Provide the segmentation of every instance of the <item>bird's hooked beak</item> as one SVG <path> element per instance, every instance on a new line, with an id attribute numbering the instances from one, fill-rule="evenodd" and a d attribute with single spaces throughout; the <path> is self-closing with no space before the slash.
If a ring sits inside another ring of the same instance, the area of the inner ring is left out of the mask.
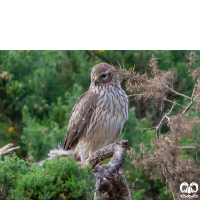
<path id="1" fill-rule="evenodd" d="M 98 76 L 95 76 L 95 80 L 94 78 L 95 81 L 94 82 L 96 87 L 97 83 L 101 82 L 100 81 Z"/>

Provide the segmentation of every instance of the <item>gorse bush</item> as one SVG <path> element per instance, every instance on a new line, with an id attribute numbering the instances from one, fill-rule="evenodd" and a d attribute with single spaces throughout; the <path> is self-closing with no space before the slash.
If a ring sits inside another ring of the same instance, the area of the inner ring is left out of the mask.
<path id="1" fill-rule="evenodd" d="M 163 175 L 166 182 L 166 193 L 168 193 L 168 186 L 173 195 L 173 199 L 177 200 L 183 198 L 191 199 L 192 197 L 197 198 L 200 193 L 198 191 L 198 186 L 196 186 L 196 191 L 198 195 L 194 194 L 191 198 L 190 192 L 185 191 L 186 195 L 180 188 L 181 183 L 186 182 L 194 182 L 198 185 L 200 184 L 199 177 L 200 173 L 199 150 L 199 127 L 200 121 L 198 116 L 200 96 L 200 67 L 193 67 L 193 64 L 196 59 L 196 53 L 190 52 L 187 74 L 193 78 L 193 90 L 190 96 L 177 92 L 173 89 L 174 73 L 172 70 L 165 71 L 159 69 L 158 63 L 158 59 L 153 55 L 149 63 L 151 70 L 151 74 L 139 74 L 133 71 L 128 71 L 124 69 L 119 69 L 120 76 L 126 80 L 126 86 L 127 90 L 134 93 L 136 100 L 141 99 L 145 101 L 149 100 L 157 106 L 160 106 L 162 111 L 165 105 L 165 102 L 169 102 L 172 104 L 167 113 L 164 113 L 158 124 L 149 130 L 154 130 L 156 138 L 151 140 L 151 148 L 150 150 L 141 142 L 139 154 L 134 148 L 130 148 L 127 152 L 131 159 L 134 167 L 145 172 L 152 179 L 163 179 Z M 188 99 L 185 105 L 181 105 L 176 102 L 169 99 L 170 93 Z M 169 128 L 169 130 L 166 134 L 161 134 L 161 127 L 166 124 Z M 178 107 L 178 112 L 172 113 L 175 107 Z M 194 151 L 189 153 L 188 149 L 192 149 Z M 189 109 L 192 115 L 188 115 Z"/>
<path id="2" fill-rule="evenodd" d="M 65 199 L 69 200 L 78 199 L 82 200 L 87 199 L 92 199 L 94 191 L 94 177 L 93 172 L 89 166 L 83 168 L 70 157 L 66 159 L 57 159 L 53 161 L 45 161 L 42 167 L 37 164 L 31 164 L 25 161 L 21 160 L 17 157 L 11 158 L 5 157 L 4 161 L 0 163 L 0 199 L 10 199 L 19 200 L 24 199 L 29 200 L 46 199 L 50 200 L 61 199 Z"/>
<path id="3" fill-rule="evenodd" d="M 132 199 L 141 200 L 150 198 L 154 199 L 171 200 L 173 195 L 169 194 L 165 195 L 166 184 L 160 180 L 159 179 L 155 180 L 150 180 L 149 175 L 144 172 L 146 171 L 142 171 L 135 168 L 132 164 L 132 160 L 127 156 L 124 164 L 123 167 L 128 185 L 131 190 L 131 195 Z M 128 149 L 133 148 L 134 146 L 135 151 L 139 153 L 140 151 L 140 147 L 141 143 L 144 144 L 149 151 L 154 151 L 151 147 L 151 140 L 155 139 L 155 131 L 153 130 L 149 130 L 148 128 L 152 127 L 152 123 L 150 120 L 146 119 L 141 119 L 140 121 L 136 118 L 135 113 L 135 108 L 131 108 L 129 112 L 129 118 L 126 123 L 121 139 L 129 140 L 128 141 Z"/>

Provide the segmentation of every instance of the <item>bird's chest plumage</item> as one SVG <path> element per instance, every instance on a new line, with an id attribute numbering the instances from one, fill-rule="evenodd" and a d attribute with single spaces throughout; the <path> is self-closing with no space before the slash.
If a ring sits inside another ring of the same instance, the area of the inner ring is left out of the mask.
<path id="1" fill-rule="evenodd" d="M 87 154 L 87 152 L 90 148 L 91 152 L 93 152 L 110 144 L 118 140 L 119 136 L 120 136 L 126 120 L 128 119 L 128 98 L 123 90 L 120 90 L 113 87 L 104 87 L 106 88 L 99 91 L 97 89 L 93 91 L 98 93 L 98 102 L 96 106 L 96 108 L 91 119 L 90 118 L 90 122 L 87 127 L 84 135 L 82 139 L 82 141 L 84 144 L 85 153 Z"/>

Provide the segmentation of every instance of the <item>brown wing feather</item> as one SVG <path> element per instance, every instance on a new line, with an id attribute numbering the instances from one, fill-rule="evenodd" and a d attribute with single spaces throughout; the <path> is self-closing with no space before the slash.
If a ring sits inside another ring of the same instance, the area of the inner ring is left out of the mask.
<path id="1" fill-rule="evenodd" d="M 86 127 L 90 122 L 91 117 L 96 107 L 97 102 L 98 98 L 97 94 L 91 93 L 90 91 L 86 91 L 88 92 L 83 93 L 76 103 L 72 110 L 71 115 L 69 121 L 67 132 L 67 135 L 65 140 L 64 149 L 67 150 L 74 146 L 76 146 L 78 142 L 80 137 L 84 134 L 84 131 Z"/>

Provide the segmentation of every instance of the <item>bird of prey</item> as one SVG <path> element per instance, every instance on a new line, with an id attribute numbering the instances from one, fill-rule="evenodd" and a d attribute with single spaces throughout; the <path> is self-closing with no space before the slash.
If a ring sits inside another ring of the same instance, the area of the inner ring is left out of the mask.
<path id="1" fill-rule="evenodd" d="M 121 87 L 120 81 L 115 67 L 106 63 L 101 63 L 94 66 L 91 71 L 91 83 L 88 91 L 82 94 L 76 103 L 72 110 L 68 125 L 67 134 L 64 145 L 65 152 L 73 152 L 75 160 L 85 163 L 85 160 L 89 157 L 91 153 L 100 149 L 118 140 L 123 130 L 125 123 L 128 118 L 129 108 L 129 103 L 128 98 L 125 92 Z"/>

